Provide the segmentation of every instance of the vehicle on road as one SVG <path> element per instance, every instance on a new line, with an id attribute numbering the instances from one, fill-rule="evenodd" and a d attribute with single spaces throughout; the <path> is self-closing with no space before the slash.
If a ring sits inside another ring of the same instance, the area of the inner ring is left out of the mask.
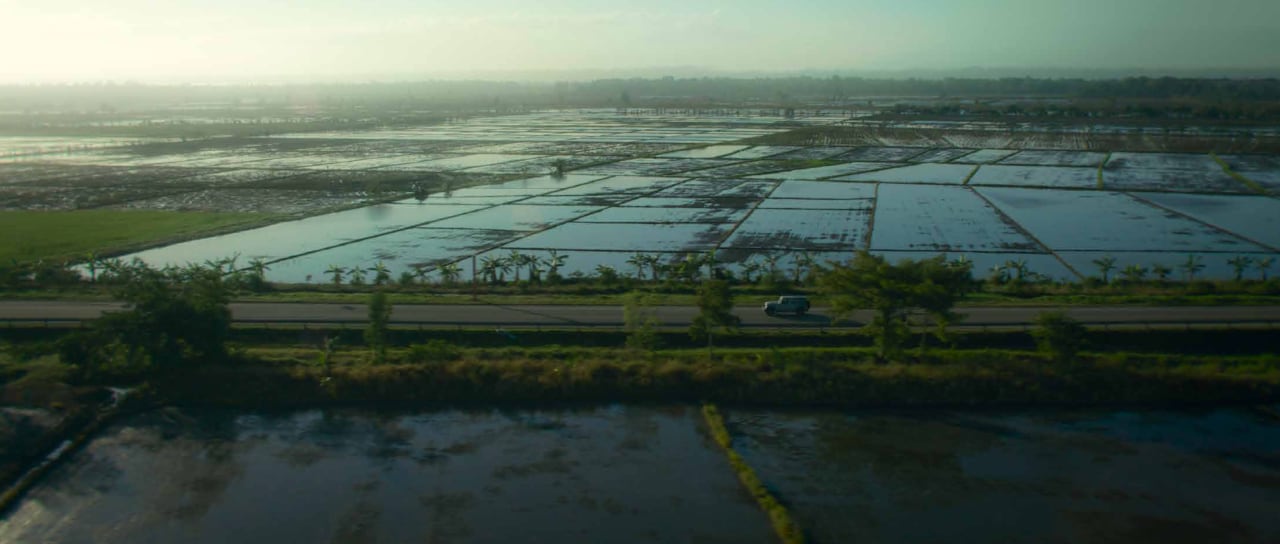
<path id="1" fill-rule="evenodd" d="M 771 316 L 781 313 L 792 313 L 798 316 L 804 315 L 810 308 L 810 303 L 806 296 L 781 296 L 777 301 L 769 301 L 764 304 L 763 309 L 765 314 Z"/>

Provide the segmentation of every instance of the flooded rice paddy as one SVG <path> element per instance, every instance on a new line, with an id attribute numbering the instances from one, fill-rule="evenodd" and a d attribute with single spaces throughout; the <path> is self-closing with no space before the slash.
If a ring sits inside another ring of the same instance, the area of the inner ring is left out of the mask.
<path id="1" fill-rule="evenodd" d="M 1131 543 L 1270 542 L 1280 539 L 1280 519 L 1273 510 L 1280 498 L 1280 425 L 1248 412 L 1220 410 L 1194 413 L 1162 412 L 927 413 L 783 413 L 763 411 L 730 411 L 729 422 L 739 451 L 787 505 L 815 542 L 1025 542 L 1030 543 L 1127 542 Z"/>
<path id="2" fill-rule="evenodd" d="M 329 267 L 372 269 L 380 261 L 395 272 L 459 263 L 467 280 L 471 259 L 514 251 L 567 254 L 566 269 L 589 274 L 643 251 L 673 262 L 689 252 L 716 251 L 730 270 L 775 253 L 786 263 L 802 250 L 840 261 L 863 249 L 895 257 L 945 255 L 983 262 L 1025 261 L 1049 278 L 1075 280 L 1094 274 L 1090 262 L 1104 255 L 1144 267 L 1198 257 L 1206 264 L 1200 277 L 1228 278 L 1235 274 L 1225 261 L 1243 255 L 1267 258 L 1280 254 L 1280 199 L 1257 189 L 1280 190 L 1280 162 L 1273 156 L 1233 155 L 1216 158 L 1204 154 L 1105 152 L 1072 148 L 1032 149 L 1038 137 L 1004 149 L 960 138 L 947 147 L 884 145 L 846 146 L 753 145 L 746 140 L 787 130 L 770 112 L 670 116 L 651 111 L 561 110 L 479 118 L 424 127 L 277 135 L 236 142 L 147 143 L 110 147 L 18 140 L 0 160 L 0 209 L 90 208 L 273 211 L 309 216 L 253 230 L 130 254 L 158 266 L 215 260 L 232 254 L 269 261 L 268 280 L 283 282 L 323 282 Z M 793 122 L 819 124 L 840 121 L 826 112 L 809 112 Z M 323 214 L 329 209 L 363 204 L 357 208 Z M 1222 163 L 1249 182 L 1231 177 Z M 570 172 L 552 176 L 557 164 Z"/>
<path id="3" fill-rule="evenodd" d="M 49 475 L 0 523 L 0 540 L 8 542 L 477 542 L 776 542 L 766 518 L 737 481 L 723 454 L 708 437 L 697 406 L 603 406 L 553 409 L 403 411 L 321 410 L 277 412 L 166 409 L 133 416 L 108 428 Z M 734 445 L 770 489 L 786 506 L 813 542 L 1135 542 L 1273 542 L 1280 538 L 1280 519 L 1273 514 L 1280 495 L 1280 424 L 1246 410 L 977 412 L 779 411 L 725 409 Z"/>

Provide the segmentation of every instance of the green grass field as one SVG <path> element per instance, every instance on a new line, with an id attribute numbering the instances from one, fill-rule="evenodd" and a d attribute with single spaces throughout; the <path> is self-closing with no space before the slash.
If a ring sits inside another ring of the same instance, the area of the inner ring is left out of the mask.
<path id="1" fill-rule="evenodd" d="M 192 212 L 86 210 L 82 211 L 0 211 L 0 232 L 4 242 L 0 244 L 0 261 L 7 262 L 12 259 L 27 262 L 41 259 L 54 261 L 81 260 L 90 251 L 104 255 L 139 249 L 151 245 L 188 239 L 198 235 L 232 230 L 236 227 L 264 223 L 276 216 L 271 214 Z"/>

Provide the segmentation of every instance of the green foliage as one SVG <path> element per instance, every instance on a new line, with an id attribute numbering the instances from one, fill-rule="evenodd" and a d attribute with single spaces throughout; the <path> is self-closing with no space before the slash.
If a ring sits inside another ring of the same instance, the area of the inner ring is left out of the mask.
<path id="1" fill-rule="evenodd" d="M 701 349 L 669 350 L 643 355 L 622 349 L 549 346 L 541 348 L 464 349 L 462 359 L 446 363 L 369 365 L 358 351 L 339 352 L 329 374 L 314 364 L 314 349 L 280 348 L 249 351 L 246 361 L 233 365 L 203 365 L 185 372 L 156 377 L 155 382 L 168 401 L 230 404 L 238 406 L 311 406 L 327 402 L 517 402 L 608 401 L 721 402 L 847 406 L 955 403 L 997 406 L 1004 404 L 1083 402 L 1271 402 L 1280 392 L 1280 367 L 1273 356 L 1198 356 L 1139 353 L 1082 354 L 1073 365 L 1046 365 L 1038 354 L 1009 350 L 937 350 L 883 363 L 872 363 L 872 351 L 859 348 L 816 349 L 787 348 L 771 354 L 758 349 L 720 350 L 709 360 Z"/>
<path id="2" fill-rule="evenodd" d="M 368 323 L 364 332 L 364 340 L 371 350 L 373 361 L 378 364 L 385 363 L 387 359 L 388 332 L 392 306 L 383 290 L 377 290 L 371 295 L 368 305 Z"/>
<path id="3" fill-rule="evenodd" d="M 58 262 L 84 259 L 87 253 L 93 251 L 101 253 L 142 247 L 160 242 L 183 239 L 236 226 L 260 223 L 273 218 L 271 214 L 141 211 L 78 210 L 63 212 L 35 211 L 0 211 L 0 230 L 11 243 L 0 244 L 0 262 L 34 262 L 42 259 L 48 262 Z"/>
<path id="4" fill-rule="evenodd" d="M 346 268 L 335 265 L 331 265 L 326 269 L 326 273 L 331 277 L 331 281 L 334 286 L 339 286 L 342 284 L 342 280 L 347 271 Z"/>
<path id="5" fill-rule="evenodd" d="M 610 266 L 601 264 L 597 266 L 595 270 L 597 278 L 602 285 L 608 287 L 616 285 L 620 282 L 620 277 L 616 269 Z"/>
<path id="6" fill-rule="evenodd" d="M 1205 266 L 1201 257 L 1193 254 L 1189 254 L 1184 262 L 1179 265 L 1179 267 L 1184 273 L 1186 278 L 1186 282 L 1190 283 L 1194 281 L 1197 274 L 1203 270 Z"/>
<path id="7" fill-rule="evenodd" d="M 185 268 L 151 269 L 139 260 L 118 267 L 113 272 L 112 295 L 127 304 L 127 310 L 105 314 L 85 330 L 67 336 L 60 341 L 59 350 L 64 361 L 78 366 L 82 377 L 92 378 L 97 371 L 110 368 L 135 371 L 146 369 L 166 370 L 178 368 L 184 364 L 215 361 L 226 356 L 225 344 L 231 332 L 231 316 L 227 306 L 231 294 L 221 267 L 193 265 Z"/>
<path id="8" fill-rule="evenodd" d="M 0 398 L 26 406 L 48 406 L 52 403 L 65 400 L 70 392 L 66 384 L 72 377 L 71 373 L 72 367 L 61 363 L 56 357 L 45 355 L 19 361 L 0 350 Z"/>
<path id="9" fill-rule="evenodd" d="M 1253 265 L 1254 261 L 1251 257 L 1245 256 L 1237 256 L 1227 260 L 1227 263 L 1233 268 L 1234 274 L 1234 281 L 1239 282 L 1243 280 L 1244 271 Z"/>
<path id="10" fill-rule="evenodd" d="M 1099 259 L 1095 259 L 1091 262 L 1096 266 L 1097 266 L 1101 275 L 1102 284 L 1110 284 L 1110 272 L 1114 270 L 1116 266 L 1116 258 L 1109 256 L 1105 256 Z"/>
<path id="11" fill-rule="evenodd" d="M 627 334 L 626 344 L 628 348 L 639 351 L 651 351 L 657 348 L 660 342 L 656 329 L 659 322 L 650 309 L 652 305 L 652 296 L 637 292 L 630 292 L 623 296 L 624 327 Z"/>
<path id="12" fill-rule="evenodd" d="M 1077 321 L 1060 312 L 1043 312 L 1037 317 L 1036 326 L 1032 333 L 1041 352 L 1051 355 L 1057 362 L 1068 362 L 1075 358 L 1078 353 L 1085 345 L 1087 333 L 1086 328 Z"/>
<path id="13" fill-rule="evenodd" d="M 444 340 L 438 339 L 433 339 L 424 344 L 416 344 L 410 347 L 405 356 L 405 361 L 411 363 L 418 364 L 455 361 L 462 357 L 462 352 L 458 347 Z"/>
<path id="14" fill-rule="evenodd" d="M 692 321 L 689 331 L 690 337 L 696 339 L 705 338 L 710 350 L 716 330 L 730 331 L 736 330 L 740 323 L 740 319 L 732 313 L 733 301 L 727 280 L 708 280 L 699 285 L 697 292 L 697 304 L 699 312 Z"/>
<path id="15" fill-rule="evenodd" d="M 897 354 L 908 334 L 907 317 L 912 310 L 923 311 L 935 320 L 938 338 L 946 338 L 946 327 L 959 317 L 951 310 L 958 299 L 974 289 L 970 262 L 948 262 L 941 256 L 917 261 L 908 259 L 892 264 L 882 257 L 862 251 L 849 264 L 832 264 L 820 274 L 818 287 L 831 300 L 831 308 L 836 318 L 846 317 L 854 310 L 868 308 L 875 312 L 875 318 L 864 328 L 875 337 L 880 357 L 884 359 Z"/>

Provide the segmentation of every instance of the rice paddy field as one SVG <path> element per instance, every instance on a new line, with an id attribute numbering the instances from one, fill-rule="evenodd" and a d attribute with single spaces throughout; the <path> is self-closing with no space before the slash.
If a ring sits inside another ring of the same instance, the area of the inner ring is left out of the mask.
<path id="1" fill-rule="evenodd" d="M 670 262 L 713 250 L 727 268 L 768 258 L 785 265 L 803 254 L 823 260 L 843 260 L 862 249 L 899 259 L 944 255 L 972 260 L 979 269 L 1020 260 L 1034 272 L 1065 281 L 1098 275 L 1093 261 L 1111 256 L 1119 266 L 1176 266 L 1192 258 L 1205 264 L 1198 277 L 1231 278 L 1229 260 L 1243 255 L 1258 260 L 1280 254 L 1280 159 L 1270 156 L 1119 152 L 1078 148 L 1070 138 L 1029 137 L 998 142 L 934 139 L 928 147 L 883 140 L 860 146 L 755 145 L 757 139 L 787 132 L 796 125 L 838 122 L 828 116 L 788 121 L 760 116 L 687 116 L 635 115 L 610 109 L 551 111 L 475 118 L 441 125 L 200 140 L 193 142 L 0 139 L 0 210 L 153 210 L 284 214 L 286 220 L 263 227 L 126 254 L 160 266 L 237 256 L 267 260 L 269 281 L 320 284 L 331 267 L 370 269 L 381 263 L 394 274 L 456 263 L 469 280 L 473 261 L 512 252 L 568 256 L 559 272 L 590 274 L 603 265 L 630 275 L 629 258 L 640 251 Z"/>

